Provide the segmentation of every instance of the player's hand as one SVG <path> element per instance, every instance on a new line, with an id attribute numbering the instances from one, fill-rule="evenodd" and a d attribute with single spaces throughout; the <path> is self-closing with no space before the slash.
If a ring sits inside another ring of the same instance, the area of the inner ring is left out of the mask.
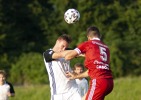
<path id="1" fill-rule="evenodd" d="M 80 57 L 85 57 L 85 54 L 79 54 Z"/>
<path id="2" fill-rule="evenodd" d="M 76 56 L 76 58 L 79 57 L 85 57 L 85 54 L 80 54 Z"/>
<path id="3" fill-rule="evenodd" d="M 67 72 L 66 75 L 68 78 L 72 80 L 72 79 L 76 79 L 76 74 L 69 72 Z"/>
<path id="4" fill-rule="evenodd" d="M 11 96 L 11 93 L 9 92 L 7 92 L 7 96 Z"/>

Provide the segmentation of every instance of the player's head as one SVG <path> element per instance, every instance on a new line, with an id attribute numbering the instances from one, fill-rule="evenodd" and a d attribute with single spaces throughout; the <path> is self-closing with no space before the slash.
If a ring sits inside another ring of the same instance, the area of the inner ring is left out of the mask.
<path id="1" fill-rule="evenodd" d="M 6 76 L 6 72 L 4 70 L 0 70 L 0 84 L 3 84 L 5 82 Z"/>
<path id="2" fill-rule="evenodd" d="M 90 40 L 95 37 L 96 38 L 100 38 L 101 36 L 98 28 L 94 26 L 92 26 L 87 29 L 87 34 L 88 40 Z"/>
<path id="3" fill-rule="evenodd" d="M 71 37 L 69 35 L 65 34 L 64 34 L 59 37 L 58 38 L 55 45 L 57 48 L 58 53 L 59 52 L 63 51 L 67 48 L 68 48 L 69 43 L 71 43 Z"/>
<path id="4" fill-rule="evenodd" d="M 84 67 L 83 64 L 79 63 L 76 63 L 74 66 L 74 72 L 77 74 L 79 74 L 83 72 L 84 71 Z"/>

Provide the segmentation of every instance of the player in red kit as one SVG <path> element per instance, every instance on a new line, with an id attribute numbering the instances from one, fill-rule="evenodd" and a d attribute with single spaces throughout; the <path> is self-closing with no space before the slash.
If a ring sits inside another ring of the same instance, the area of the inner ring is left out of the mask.
<path id="1" fill-rule="evenodd" d="M 88 41 L 81 43 L 78 47 L 73 50 L 69 51 L 70 52 L 66 54 L 65 57 L 66 60 L 69 60 L 81 54 L 84 54 L 85 56 L 85 66 L 88 70 L 85 72 L 78 75 L 76 75 L 72 73 L 68 72 L 67 75 L 71 79 L 75 79 L 77 78 L 88 77 L 89 75 L 90 79 L 90 85 L 89 89 L 87 93 L 83 99 L 86 100 L 104 100 L 105 96 L 110 93 L 113 89 L 113 80 L 112 73 L 110 69 L 109 62 L 110 64 L 110 52 L 108 46 L 101 41 L 100 38 L 100 33 L 98 28 L 96 27 L 89 27 L 87 30 L 87 35 Z"/>

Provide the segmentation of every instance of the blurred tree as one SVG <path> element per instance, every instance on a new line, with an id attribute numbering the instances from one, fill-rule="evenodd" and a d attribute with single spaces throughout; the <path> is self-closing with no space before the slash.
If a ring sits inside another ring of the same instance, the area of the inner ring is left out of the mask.
<path id="1" fill-rule="evenodd" d="M 33 53 L 22 54 L 19 58 L 16 63 L 12 65 L 11 73 L 9 79 L 12 82 L 16 84 L 24 85 L 31 84 L 46 84 L 48 83 L 48 79 L 47 74 L 43 60 L 43 59 L 42 55 L 38 53 L 35 53 L 31 52 Z"/>
<path id="2" fill-rule="evenodd" d="M 73 41 L 70 46 L 70 47 L 74 48 L 80 43 L 87 40 L 86 35 L 86 31 L 87 27 L 95 25 L 99 28 L 102 34 L 102 39 L 109 47 L 111 51 L 111 62 L 110 64 L 113 71 L 114 77 L 118 77 L 130 75 L 140 75 L 141 71 L 141 61 L 140 63 L 141 57 L 141 42 L 140 44 L 141 36 L 141 17 L 140 19 L 141 13 L 141 4 L 140 0 L 98 0 L 92 1 L 94 0 L 59 0 L 61 1 L 55 0 L 34 0 L 30 1 L 20 0 L 11 0 L 13 1 L 5 0 L 0 0 L 0 49 L 0 68 L 5 69 L 9 72 L 10 71 L 12 76 L 11 77 L 17 76 L 13 74 L 14 69 L 18 69 L 16 73 L 23 74 L 19 72 L 22 70 L 17 68 L 16 65 L 22 61 L 18 58 L 24 55 L 20 54 L 28 55 L 28 53 L 36 52 L 41 53 L 45 50 L 52 47 L 54 43 L 58 36 L 64 33 L 68 34 L 72 37 Z M 80 19 L 78 23 L 72 24 L 67 24 L 64 20 L 64 13 L 68 8 L 73 8 L 77 9 L 80 13 Z M 72 65 L 77 62 L 83 62 L 84 58 L 80 59 L 76 59 L 72 60 Z M 27 61 L 26 63 L 31 63 Z M 12 67 L 12 72 L 10 70 Z"/>

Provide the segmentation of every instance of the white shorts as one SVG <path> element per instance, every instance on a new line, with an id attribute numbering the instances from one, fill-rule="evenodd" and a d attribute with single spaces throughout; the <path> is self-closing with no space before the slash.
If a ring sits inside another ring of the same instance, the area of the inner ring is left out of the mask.
<path id="1" fill-rule="evenodd" d="M 82 99 L 78 91 L 73 92 L 69 91 L 69 92 L 61 94 L 55 95 L 52 96 L 51 100 L 82 100 Z"/>

